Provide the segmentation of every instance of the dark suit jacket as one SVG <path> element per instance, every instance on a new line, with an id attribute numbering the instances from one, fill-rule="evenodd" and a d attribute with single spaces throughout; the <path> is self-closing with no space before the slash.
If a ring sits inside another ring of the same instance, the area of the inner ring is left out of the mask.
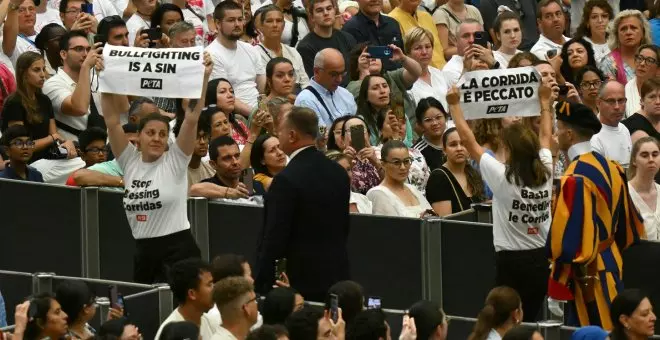
<path id="1" fill-rule="evenodd" d="M 275 270 L 274 261 L 281 258 L 287 258 L 287 274 L 293 288 L 297 289 L 305 298 L 314 301 L 324 301 L 328 289 L 335 283 L 349 278 L 349 264 L 346 244 L 349 231 L 349 211 L 350 183 L 347 173 L 341 166 L 330 160 L 312 146 L 303 150 L 293 158 L 284 170 L 275 177 L 266 196 L 263 233 L 259 243 L 255 285 L 258 292 L 265 294 L 270 290 L 274 282 Z"/>

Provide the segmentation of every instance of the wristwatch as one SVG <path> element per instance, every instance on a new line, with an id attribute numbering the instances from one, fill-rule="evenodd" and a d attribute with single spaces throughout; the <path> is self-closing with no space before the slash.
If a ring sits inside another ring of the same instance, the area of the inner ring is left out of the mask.
<path id="1" fill-rule="evenodd" d="M 10 1 L 9 2 L 8 9 L 11 10 L 17 10 L 19 9 L 19 5 L 17 5 L 14 3 Z"/>
<path id="2" fill-rule="evenodd" d="M 500 65 L 499 61 L 495 61 L 495 62 L 491 68 L 492 69 L 499 69 L 501 65 Z"/>

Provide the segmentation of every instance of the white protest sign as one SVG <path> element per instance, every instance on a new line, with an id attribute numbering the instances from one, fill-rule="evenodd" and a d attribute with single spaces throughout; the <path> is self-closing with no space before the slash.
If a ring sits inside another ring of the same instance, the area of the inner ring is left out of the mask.
<path id="1" fill-rule="evenodd" d="M 202 47 L 159 49 L 117 46 L 106 44 L 103 51 L 104 69 L 99 75 L 99 88 L 101 92 L 150 97 L 183 98 L 199 98 L 201 93 L 204 71 Z"/>
<path id="2" fill-rule="evenodd" d="M 540 105 L 538 99 L 538 91 L 541 81 L 541 77 L 534 67 L 516 68 L 466 72 L 458 85 L 460 89 L 460 102 L 466 120 L 488 118 L 499 118 L 509 116 L 538 116 L 540 112 Z"/>

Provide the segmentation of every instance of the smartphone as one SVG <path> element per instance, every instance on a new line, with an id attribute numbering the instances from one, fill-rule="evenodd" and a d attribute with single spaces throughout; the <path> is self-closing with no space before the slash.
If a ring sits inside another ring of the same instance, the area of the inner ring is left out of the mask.
<path id="1" fill-rule="evenodd" d="M 391 48 L 387 46 L 371 46 L 367 47 L 367 52 L 371 58 L 386 59 L 390 59 L 392 56 L 393 52 Z"/>
<path id="2" fill-rule="evenodd" d="M 287 260 L 286 258 L 282 258 L 275 261 L 275 280 L 282 280 L 283 276 L 281 275 L 286 272 Z"/>
<path id="3" fill-rule="evenodd" d="M 559 85 L 559 96 L 565 96 L 567 95 L 569 91 L 569 87 L 566 85 Z"/>
<path id="4" fill-rule="evenodd" d="M 326 130 L 327 132 L 327 127 L 325 126 L 319 126 L 318 128 L 319 132 L 317 140 L 322 140 L 325 136 Z"/>
<path id="5" fill-rule="evenodd" d="M 367 301 L 367 309 L 381 309 L 382 307 L 381 301 L 381 297 L 375 296 L 369 296 Z"/>
<path id="6" fill-rule="evenodd" d="M 488 46 L 488 36 L 487 32 L 483 31 L 478 31 L 474 33 L 474 44 L 480 45 L 487 48 Z"/>
<path id="7" fill-rule="evenodd" d="M 84 3 L 82 4 L 81 5 L 81 12 L 86 13 L 92 15 L 94 15 L 93 6 L 93 4 L 89 3 Z"/>
<path id="8" fill-rule="evenodd" d="M 263 95 L 259 95 L 258 100 L 258 110 L 268 112 L 268 106 L 267 108 L 266 97 L 268 96 L 261 94 Z"/>
<path id="9" fill-rule="evenodd" d="M 111 308 L 115 308 L 117 306 L 121 307 L 119 304 L 119 294 L 117 288 L 117 286 L 112 285 L 108 287 L 109 291 L 108 295 L 110 302 L 110 306 Z"/>
<path id="10" fill-rule="evenodd" d="M 329 299 L 328 305 L 325 307 L 329 310 L 331 319 L 336 323 L 338 320 L 338 299 L 339 301 L 338 295 L 334 294 L 330 294 Z"/>
<path id="11" fill-rule="evenodd" d="M 249 197 L 250 196 L 252 196 L 254 192 L 253 177 L 254 179 L 254 169 L 252 168 L 248 168 L 244 170 L 243 171 L 243 175 L 242 182 L 247 188 Z"/>
<path id="12" fill-rule="evenodd" d="M 118 293 L 117 296 L 117 306 L 124 310 L 125 310 L 125 301 L 123 295 L 120 293 Z"/>
<path id="13" fill-rule="evenodd" d="M 103 44 L 101 46 L 102 48 L 105 44 L 106 40 L 104 35 L 99 34 L 95 34 L 93 38 L 93 40 L 94 44 L 99 43 Z"/>
<path id="14" fill-rule="evenodd" d="M 553 58 L 558 54 L 557 49 L 553 49 L 549 50 L 546 54 L 548 59 Z"/>
<path id="15" fill-rule="evenodd" d="M 153 41 L 160 40 L 162 37 L 162 33 L 160 29 L 161 28 L 147 28 L 149 29 L 145 29 L 140 33 L 144 33 L 148 34 L 148 36 L 149 40 L 153 42 Z"/>
<path id="16" fill-rule="evenodd" d="M 36 316 L 38 311 L 38 307 L 35 301 L 36 300 L 30 300 L 30 304 L 28 308 L 28 314 L 27 312 L 28 321 L 34 319 Z"/>
<path id="17" fill-rule="evenodd" d="M 358 125 L 356 126 L 351 126 L 350 130 L 351 136 L 351 146 L 356 150 L 354 151 L 358 152 L 361 150 L 366 146 L 364 126 L 362 125 Z"/>

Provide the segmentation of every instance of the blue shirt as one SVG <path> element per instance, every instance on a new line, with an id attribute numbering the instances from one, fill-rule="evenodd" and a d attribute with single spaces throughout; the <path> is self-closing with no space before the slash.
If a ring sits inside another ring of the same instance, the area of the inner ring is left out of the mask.
<path id="1" fill-rule="evenodd" d="M 17 180 L 22 180 L 26 181 L 39 182 L 43 183 L 44 181 L 41 173 L 36 169 L 27 165 L 26 172 L 26 179 L 21 178 L 14 170 L 10 165 L 6 165 L 8 166 L 2 171 L 0 171 L 0 178 L 3 178 Z"/>
<path id="2" fill-rule="evenodd" d="M 319 126 L 325 126 L 330 127 L 335 119 L 348 115 L 354 115 L 357 111 L 357 105 L 353 96 L 348 90 L 342 87 L 338 87 L 333 93 L 329 91 L 319 84 L 312 78 L 309 85 L 316 90 L 324 103 L 319 102 L 314 93 L 305 88 L 297 97 L 295 101 L 295 105 L 309 108 L 316 112 L 319 122 Z"/>
<path id="3" fill-rule="evenodd" d="M 652 40 L 654 44 L 660 46 L 660 20 L 659 18 L 656 18 L 649 20 L 649 22 L 651 30 L 651 34 Z"/>

